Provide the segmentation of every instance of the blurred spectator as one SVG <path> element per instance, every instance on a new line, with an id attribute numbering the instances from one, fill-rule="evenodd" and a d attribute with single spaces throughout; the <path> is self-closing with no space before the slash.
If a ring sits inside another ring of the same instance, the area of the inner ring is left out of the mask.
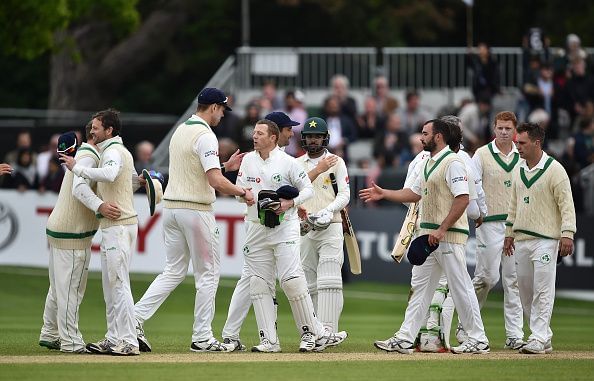
<path id="1" fill-rule="evenodd" d="M 346 162 L 347 158 L 346 145 L 350 142 L 356 140 L 356 128 L 349 117 L 341 112 L 340 103 L 338 97 L 334 96 L 326 98 L 324 105 L 324 113 L 328 127 L 330 138 L 328 147 L 331 152 L 342 157 Z"/>
<path id="2" fill-rule="evenodd" d="M 262 95 L 260 99 L 260 108 L 263 115 L 267 114 L 270 112 L 278 110 L 282 110 L 284 107 L 282 99 L 277 93 L 276 83 L 272 80 L 267 80 L 263 82 L 262 91 Z"/>
<path id="3" fill-rule="evenodd" d="M 251 102 L 246 105 L 245 115 L 240 124 L 240 133 L 239 138 L 236 142 L 239 146 L 241 152 L 248 152 L 253 150 L 253 131 L 256 123 L 261 117 L 261 110 L 259 104 L 256 102 Z"/>
<path id="4" fill-rule="evenodd" d="M 553 73 L 552 66 L 547 63 L 543 63 L 540 67 L 538 75 L 534 80 L 530 80 L 525 83 L 523 89 L 524 96 L 528 106 L 525 114 L 528 114 L 538 108 L 544 109 L 551 118 L 552 121 L 556 120 L 557 110 L 557 100 L 560 90 L 553 80 Z M 547 138 L 555 139 L 558 135 L 558 131 L 556 125 L 552 125 L 550 130 L 547 134 Z"/>
<path id="5" fill-rule="evenodd" d="M 463 142 L 464 146 L 469 152 L 473 152 L 479 147 L 486 143 L 491 137 L 490 119 L 491 107 L 490 98 L 484 95 L 479 98 L 477 102 L 462 102 L 465 103 L 460 110 L 458 116 L 462 122 Z"/>
<path id="6" fill-rule="evenodd" d="M 390 95 L 390 91 L 388 81 L 385 76 L 377 76 L 374 81 L 374 96 L 377 106 L 377 111 L 379 115 L 385 117 L 393 113 L 397 110 L 399 106 L 398 102 L 395 98 Z"/>
<path id="7" fill-rule="evenodd" d="M 136 144 L 135 149 L 135 159 L 134 166 L 137 173 L 141 174 L 143 169 L 152 170 L 152 157 L 154 150 L 154 144 L 146 140 L 145 140 Z M 140 187 L 143 189 L 145 187 Z"/>
<path id="8" fill-rule="evenodd" d="M 240 117 L 236 114 L 235 110 L 231 111 L 225 110 L 224 112 L 224 116 L 216 127 L 213 131 L 219 139 L 226 137 L 231 139 L 234 141 L 238 141 L 241 134 L 240 125 L 241 127 L 241 121 Z M 231 95 L 228 95 L 227 105 L 233 109 L 235 97 Z"/>
<path id="9" fill-rule="evenodd" d="M 551 63 L 551 58 L 550 39 L 544 35 L 544 31 L 540 28 L 530 28 L 524 36 L 522 41 L 523 59 L 523 65 L 524 73 L 527 72 L 530 60 L 535 59 L 541 62 Z"/>
<path id="10" fill-rule="evenodd" d="M 59 193 L 62 181 L 65 173 L 58 158 L 53 156 L 48 163 L 48 172 L 46 176 L 42 179 L 39 185 L 39 191 L 42 192 L 47 191 L 57 193 Z"/>
<path id="11" fill-rule="evenodd" d="M 497 61 L 491 54 L 488 45 L 485 43 L 479 43 L 478 45 L 476 54 L 470 53 L 467 57 L 467 66 L 471 72 L 472 78 L 472 92 L 476 102 L 479 97 L 488 97 L 490 101 L 494 96 L 500 92 L 500 84 L 499 69 Z"/>
<path id="12" fill-rule="evenodd" d="M 219 159 L 222 164 L 229 160 L 233 153 L 236 152 L 239 147 L 234 141 L 228 138 L 219 139 Z M 238 171 L 229 171 L 222 174 L 230 181 L 235 184 L 238 175 Z"/>
<path id="13" fill-rule="evenodd" d="M 594 82 L 592 77 L 586 73 L 586 61 L 583 59 L 578 59 L 572 63 L 571 78 L 568 79 L 566 86 L 567 101 L 566 108 L 570 114 L 572 122 L 572 126 L 576 117 L 582 115 L 587 102 L 594 99 Z"/>
<path id="14" fill-rule="evenodd" d="M 7 174 L 9 174 L 12 172 L 12 168 L 9 164 L 5 163 L 0 163 L 0 176 Z"/>
<path id="15" fill-rule="evenodd" d="M 378 111 L 376 98 L 370 96 L 365 99 L 363 114 L 360 115 L 358 119 L 358 139 L 374 139 L 377 134 L 382 134 L 385 127 L 385 116 Z"/>
<path id="16" fill-rule="evenodd" d="M 573 136 L 573 157 L 580 170 L 594 163 L 594 118 L 580 120 L 579 131 Z"/>
<path id="17" fill-rule="evenodd" d="M 400 116 L 402 127 L 402 131 L 409 136 L 414 133 L 419 132 L 423 124 L 430 119 L 430 115 L 421 109 L 420 104 L 420 94 L 414 89 L 407 91 L 405 96 L 406 104 L 404 109 L 400 112 Z"/>
<path id="18" fill-rule="evenodd" d="M 39 181 L 37 171 L 32 159 L 33 153 L 29 148 L 21 148 L 17 154 L 16 162 L 11 163 L 13 170 L 11 176 L 6 178 L 3 184 L 3 187 L 11 189 L 16 189 L 20 191 L 25 191 L 29 189 L 36 189 Z"/>
<path id="19" fill-rule="evenodd" d="M 356 126 L 357 120 L 357 110 L 356 101 L 348 94 L 349 88 L 349 81 L 347 77 L 341 74 L 335 74 L 331 79 L 331 96 L 336 97 L 339 103 L 340 111 L 343 115 L 350 119 L 353 126 Z M 325 105 L 328 98 L 327 97 L 323 104 Z"/>
<path id="20" fill-rule="evenodd" d="M 286 148 L 287 153 L 295 157 L 301 156 L 304 152 L 301 147 L 301 132 L 303 128 L 303 122 L 308 118 L 308 114 L 304 107 L 305 95 L 299 90 L 286 91 L 285 98 L 285 112 L 289 117 L 290 119 L 300 123 L 300 125 L 292 127 L 293 135 L 289 142 L 289 144 Z"/>
<path id="21" fill-rule="evenodd" d="M 374 155 L 377 159 L 378 163 L 381 168 L 398 167 L 401 163 L 402 156 L 404 156 L 404 161 L 409 160 L 410 152 L 408 145 L 408 137 L 405 133 L 401 131 L 401 122 L 400 117 L 396 114 L 391 114 L 386 121 L 385 131 L 377 135 L 374 146 Z"/>
<path id="22" fill-rule="evenodd" d="M 46 151 L 40 153 L 37 158 L 37 173 L 40 179 L 42 179 L 48 174 L 49 164 L 50 160 L 54 157 L 58 157 L 57 152 L 58 141 L 60 134 L 55 134 L 50 137 L 48 148 Z"/>
<path id="23" fill-rule="evenodd" d="M 23 130 L 17 134 L 16 146 L 15 149 L 9 152 L 5 156 L 4 161 L 7 163 L 16 163 L 18 154 L 21 149 L 28 149 L 32 150 L 32 141 L 31 132 Z M 33 152 L 33 163 L 36 164 L 37 154 Z"/>
<path id="24" fill-rule="evenodd" d="M 411 154 L 413 158 L 415 157 L 424 150 L 423 145 L 421 141 L 422 134 L 420 133 L 415 133 L 409 137 L 409 145 L 411 152 Z"/>

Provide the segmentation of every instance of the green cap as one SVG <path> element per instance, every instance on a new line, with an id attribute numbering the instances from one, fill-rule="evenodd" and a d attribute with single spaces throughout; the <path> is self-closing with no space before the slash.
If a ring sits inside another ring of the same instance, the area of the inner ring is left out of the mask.
<path id="1" fill-rule="evenodd" d="M 306 120 L 303 125 L 302 134 L 328 134 L 328 127 L 326 122 L 322 118 L 316 117 L 311 117 Z"/>

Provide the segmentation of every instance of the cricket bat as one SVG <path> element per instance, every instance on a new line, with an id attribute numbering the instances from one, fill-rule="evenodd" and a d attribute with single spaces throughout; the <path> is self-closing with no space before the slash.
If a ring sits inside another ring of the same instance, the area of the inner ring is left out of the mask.
<path id="1" fill-rule="evenodd" d="M 416 229 L 416 224 L 418 216 L 418 211 L 419 207 L 418 203 L 415 203 L 410 206 L 397 239 L 394 247 L 391 254 L 392 258 L 397 262 L 400 263 L 406 251 L 410 245 Z"/>
<path id="2" fill-rule="evenodd" d="M 359 248 L 357 240 L 346 208 L 340 211 L 342 219 L 344 241 L 345 243 L 351 272 L 356 275 L 361 274 L 362 271 L 361 266 L 361 260 Z M 336 178 L 333 172 L 329 174 L 335 195 L 338 193 Z"/>

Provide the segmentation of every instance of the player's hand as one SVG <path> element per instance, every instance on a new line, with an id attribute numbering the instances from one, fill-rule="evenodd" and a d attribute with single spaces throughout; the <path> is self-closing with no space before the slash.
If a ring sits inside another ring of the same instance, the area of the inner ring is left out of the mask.
<path id="1" fill-rule="evenodd" d="M 384 189 L 380 187 L 374 182 L 372 182 L 372 187 L 363 189 L 359 191 L 359 198 L 363 200 L 365 202 L 376 201 L 380 200 L 384 198 Z"/>
<path id="2" fill-rule="evenodd" d="M 243 197 L 243 198 L 248 206 L 250 206 L 254 205 L 255 202 L 253 193 L 251 190 L 251 188 L 243 188 L 245 192 L 245 194 Z"/>
<path id="3" fill-rule="evenodd" d="M 475 228 L 477 228 L 482 225 L 483 221 L 483 217 L 482 216 L 480 217 L 479 218 L 475 220 Z"/>
<path id="4" fill-rule="evenodd" d="M 9 174 L 11 173 L 13 169 L 12 168 L 9 164 L 4 163 L 0 163 L 0 176 L 2 175 Z"/>
<path id="5" fill-rule="evenodd" d="M 71 172 L 76 163 L 76 161 L 73 157 L 63 154 L 60 153 L 59 156 L 60 156 L 59 159 Z"/>
<path id="6" fill-rule="evenodd" d="M 146 180 L 143 175 L 138 175 L 138 178 L 139 184 L 141 187 L 145 187 L 146 185 Z"/>
<path id="7" fill-rule="evenodd" d="M 121 212 L 117 204 L 109 202 L 105 202 L 100 205 L 100 206 L 98 210 L 100 214 L 104 217 L 109 219 L 114 220 L 118 219 L 121 215 Z"/>
<path id="8" fill-rule="evenodd" d="M 562 257 L 568 256 L 572 254 L 574 249 L 574 243 L 572 239 L 565 237 L 560 238 L 559 255 Z"/>
<path id="9" fill-rule="evenodd" d="M 307 210 L 301 205 L 300 205 L 297 210 L 298 216 L 301 220 L 303 220 L 307 218 Z"/>
<path id="10" fill-rule="evenodd" d="M 242 160 L 246 153 L 240 153 L 240 149 L 237 149 L 231 156 L 228 161 L 223 164 L 225 168 L 225 171 L 235 171 L 239 170 Z"/>
<path id="11" fill-rule="evenodd" d="M 440 228 L 430 233 L 428 238 L 428 242 L 430 246 L 435 246 L 439 245 L 439 243 L 445 236 L 445 231 Z"/>
<path id="12" fill-rule="evenodd" d="M 503 251 L 506 256 L 511 256 L 513 255 L 515 250 L 514 239 L 513 237 L 505 237 Z"/>
<path id="13" fill-rule="evenodd" d="M 288 210 L 290 208 L 294 206 L 294 201 L 281 198 L 279 200 L 281 204 L 279 208 L 273 212 L 275 212 L 275 214 L 279 215 L 284 212 Z"/>
<path id="14" fill-rule="evenodd" d="M 327 156 L 320 160 L 317 165 L 316 169 L 320 174 L 325 172 L 335 165 L 338 161 L 338 157 L 335 155 L 327 155 Z"/>

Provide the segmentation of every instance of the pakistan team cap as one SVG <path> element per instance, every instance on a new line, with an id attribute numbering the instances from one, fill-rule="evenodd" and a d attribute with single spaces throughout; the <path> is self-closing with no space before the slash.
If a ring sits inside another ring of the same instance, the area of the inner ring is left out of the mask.
<path id="1" fill-rule="evenodd" d="M 289 116 L 283 112 L 277 111 L 275 111 L 270 113 L 265 116 L 265 119 L 272 121 L 277 124 L 280 130 L 284 127 L 291 127 L 300 125 L 300 123 L 296 121 L 291 120 Z"/>
<path id="2" fill-rule="evenodd" d="M 217 104 L 224 105 L 226 111 L 233 111 L 227 104 L 229 98 L 220 90 L 216 88 L 205 88 L 198 94 L 198 103 L 204 105 Z"/>
<path id="3" fill-rule="evenodd" d="M 326 122 L 324 119 L 317 117 L 312 117 L 305 120 L 303 125 L 303 129 L 301 133 L 304 134 L 328 134 L 328 127 Z"/>
<path id="4" fill-rule="evenodd" d="M 77 149 L 77 141 L 76 136 L 74 132 L 67 132 L 59 136 L 57 149 L 57 153 L 58 153 L 74 157 L 76 153 Z"/>
<path id="5" fill-rule="evenodd" d="M 413 265 L 419 266 L 423 264 L 431 253 L 437 249 L 439 245 L 431 246 L 428 241 L 429 235 L 422 235 L 413 240 L 410 245 L 407 256 L 409 262 Z"/>

